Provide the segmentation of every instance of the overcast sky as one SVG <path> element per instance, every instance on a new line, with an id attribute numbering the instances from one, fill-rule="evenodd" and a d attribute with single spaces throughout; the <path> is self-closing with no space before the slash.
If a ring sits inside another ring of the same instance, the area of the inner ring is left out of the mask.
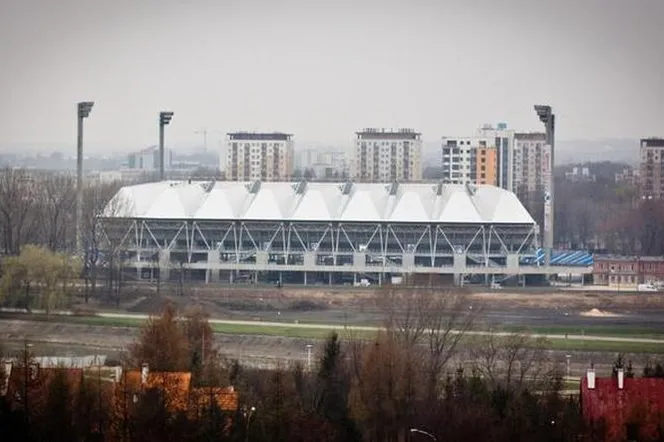
<path id="1" fill-rule="evenodd" d="M 167 109 L 176 112 L 167 133 L 167 142 L 180 145 L 203 139 L 193 131 L 206 126 L 211 130 L 277 130 L 293 132 L 298 140 L 329 142 L 350 140 L 354 131 L 363 127 L 413 127 L 423 132 L 425 140 L 438 140 L 440 136 L 470 133 L 483 123 L 504 121 L 519 131 L 540 128 L 532 107 L 535 102 L 550 103 L 558 114 L 558 138 L 563 139 L 664 135 L 664 61 L 664 0 L 375 0 L 232 0 L 1 0 L 0 5 L 0 147 L 18 143 L 75 145 L 75 102 L 93 99 L 96 104 L 86 125 L 86 143 L 93 151 L 116 146 L 120 151 L 157 143 L 157 111 Z M 209 147 L 223 135 L 209 133 Z"/>

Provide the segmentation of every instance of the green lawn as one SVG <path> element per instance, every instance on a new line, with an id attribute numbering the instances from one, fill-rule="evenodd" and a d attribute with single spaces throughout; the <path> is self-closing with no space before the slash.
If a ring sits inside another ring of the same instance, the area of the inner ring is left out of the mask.
<path id="1" fill-rule="evenodd" d="M 215 332 L 223 334 L 277 336 L 292 338 L 315 339 L 323 339 L 329 335 L 332 330 L 326 329 L 301 327 L 294 327 L 287 324 L 274 326 L 270 325 L 226 324 L 213 323 L 212 327 Z M 570 340 L 562 338 L 548 339 L 548 348 L 554 350 L 600 351 L 611 352 L 638 353 L 664 353 L 664 344 L 614 341 Z M 89 316 L 59 316 L 31 315 L 29 319 L 36 321 L 117 327 L 139 327 L 146 321 L 142 319 L 124 318 L 113 318 Z M 648 338 L 646 337 L 664 337 L 660 335 L 653 335 L 652 330 L 632 328 L 589 327 L 583 329 L 586 335 L 591 336 Z M 528 333 L 543 334 L 580 334 L 580 329 L 560 327 L 528 328 Z M 342 324 L 336 329 L 342 338 L 363 339 L 370 339 L 376 336 L 376 331 L 358 331 L 346 330 Z M 464 337 L 462 344 L 472 345 L 479 337 Z M 10 317 L 16 318 L 16 315 L 0 314 L 0 319 Z M 517 331 L 506 326 L 505 331 Z"/>
<path id="2" fill-rule="evenodd" d="M 614 337 L 653 339 L 660 339 L 664 340 L 664 327 L 646 327 L 624 326 L 611 326 L 589 325 L 583 327 L 571 326 L 528 327 L 528 330 L 532 333 L 550 335 L 580 335 Z M 501 329 L 510 332 L 522 330 L 521 328 L 508 326 Z"/>

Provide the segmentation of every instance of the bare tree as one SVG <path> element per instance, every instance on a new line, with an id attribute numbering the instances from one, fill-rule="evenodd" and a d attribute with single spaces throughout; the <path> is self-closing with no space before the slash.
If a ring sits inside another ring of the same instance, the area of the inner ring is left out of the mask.
<path id="1" fill-rule="evenodd" d="M 397 289 L 392 288 L 385 291 L 378 291 L 378 302 L 382 307 L 385 317 L 385 326 L 388 331 L 396 341 L 408 348 L 414 347 L 422 342 L 426 333 L 430 315 L 428 310 L 431 306 L 432 302 L 431 292 L 427 290 L 405 288 Z"/>
<path id="2" fill-rule="evenodd" d="M 456 351 L 460 340 L 471 327 L 480 310 L 469 303 L 466 293 L 447 291 L 442 292 L 431 289 L 390 289 L 385 295 L 379 294 L 386 317 L 386 328 L 397 343 L 409 350 L 415 350 L 417 346 L 419 351 L 412 351 L 412 357 L 420 355 L 426 375 L 428 391 L 435 397 L 447 363 Z"/>
<path id="3" fill-rule="evenodd" d="M 555 368 L 546 351 L 546 339 L 541 337 L 535 337 L 522 332 L 503 335 L 492 330 L 478 338 L 471 352 L 475 365 L 475 369 L 493 386 L 504 386 L 511 389 L 520 390 L 528 386 L 542 386 L 543 382 L 550 381 Z"/>
<path id="4" fill-rule="evenodd" d="M 73 215 L 75 210 L 76 196 L 76 182 L 74 178 L 70 176 L 61 174 L 51 173 L 44 179 L 40 188 L 42 219 L 41 225 L 44 231 L 43 239 L 46 246 L 53 251 L 71 250 L 73 246 L 75 238 L 75 233 L 73 219 Z"/>
<path id="5" fill-rule="evenodd" d="M 23 170 L 6 168 L 0 172 L 0 228 L 2 232 L 2 247 L 5 254 L 16 255 L 20 252 L 21 247 L 36 237 L 40 220 L 36 213 L 36 196 L 39 190 L 39 184 L 36 178 Z"/>
<path id="6" fill-rule="evenodd" d="M 481 307 L 471 305 L 466 294 L 449 292 L 429 295 L 432 299 L 429 305 L 427 327 L 428 365 L 427 369 L 428 381 L 428 390 L 432 394 L 439 391 L 439 382 L 450 359 L 456 353 L 459 342 L 470 329 L 481 311 Z"/>
<path id="7" fill-rule="evenodd" d="M 84 247 L 83 256 L 83 276 L 85 283 L 85 302 L 87 303 L 90 296 L 94 297 L 96 293 L 98 271 L 101 258 L 100 250 L 104 238 L 100 219 L 101 215 L 111 216 L 121 211 L 123 206 L 119 198 L 114 198 L 121 186 L 119 182 L 95 183 L 87 186 L 84 190 L 83 207 L 81 224 L 82 228 L 82 238 Z"/>

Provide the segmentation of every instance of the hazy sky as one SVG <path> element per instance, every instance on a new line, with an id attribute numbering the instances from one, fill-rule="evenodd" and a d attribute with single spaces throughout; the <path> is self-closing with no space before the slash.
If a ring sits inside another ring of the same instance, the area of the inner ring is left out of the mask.
<path id="1" fill-rule="evenodd" d="M 664 135 L 664 59 L 664 0 L 413 0 L 407 1 L 223 0 L 1 0 L 0 5 L 0 147 L 18 143 L 75 145 L 75 103 L 86 99 L 97 102 L 86 125 L 86 145 L 95 150 L 116 146 L 120 151 L 157 143 L 157 111 L 168 108 L 176 113 L 167 132 L 167 143 L 182 145 L 202 140 L 194 131 L 205 126 L 212 130 L 279 130 L 293 132 L 299 140 L 334 142 L 350 140 L 354 130 L 364 127 L 415 127 L 431 142 L 443 135 L 471 133 L 480 123 L 505 121 L 513 128 L 524 130 L 540 128 L 531 106 L 536 102 L 551 103 L 558 114 L 558 139 Z M 224 135 L 209 133 L 209 148 Z"/>

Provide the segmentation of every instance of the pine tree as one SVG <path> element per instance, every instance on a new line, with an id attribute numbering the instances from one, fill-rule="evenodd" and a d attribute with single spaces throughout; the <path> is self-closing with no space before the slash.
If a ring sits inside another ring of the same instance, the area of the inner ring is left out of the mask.
<path id="1" fill-rule="evenodd" d="M 343 364 L 343 358 L 340 341 L 337 333 L 333 332 L 326 342 L 321 360 L 317 378 L 317 398 L 315 409 L 318 414 L 339 429 L 339 440 L 347 441 L 360 440 L 361 436 L 350 416 L 348 401 L 350 386 L 350 380 Z"/>

